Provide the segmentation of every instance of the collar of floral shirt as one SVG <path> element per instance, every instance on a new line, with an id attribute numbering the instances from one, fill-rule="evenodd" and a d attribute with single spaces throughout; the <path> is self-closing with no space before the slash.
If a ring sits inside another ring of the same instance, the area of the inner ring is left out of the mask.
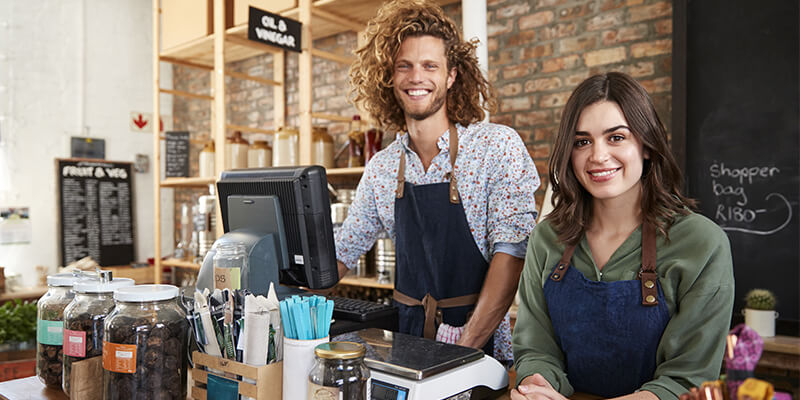
<path id="1" fill-rule="evenodd" d="M 440 150 L 440 153 L 449 151 L 449 130 L 445 130 L 437 140 L 437 145 Z M 410 135 L 406 132 L 398 132 L 396 135 L 396 140 L 399 140 L 406 152 L 413 152 L 409 145 Z M 463 126 L 455 122 L 456 129 L 459 135 L 459 140 L 461 139 L 462 135 Z"/>

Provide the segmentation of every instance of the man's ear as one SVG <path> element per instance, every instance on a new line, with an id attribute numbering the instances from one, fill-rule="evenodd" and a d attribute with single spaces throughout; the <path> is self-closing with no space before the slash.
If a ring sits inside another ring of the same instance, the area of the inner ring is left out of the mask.
<path id="1" fill-rule="evenodd" d="M 455 81 L 457 75 L 457 71 L 455 67 L 454 67 L 449 70 L 448 74 L 447 83 L 447 89 L 451 88 L 451 87 Z"/>

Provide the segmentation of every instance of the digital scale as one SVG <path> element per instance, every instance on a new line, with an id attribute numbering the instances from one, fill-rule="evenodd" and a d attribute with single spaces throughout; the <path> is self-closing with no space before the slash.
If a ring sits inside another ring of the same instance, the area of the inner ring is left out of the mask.
<path id="1" fill-rule="evenodd" d="M 500 363 L 493 358 L 484 354 L 482 350 L 444 343 L 395 332 L 371 328 L 336 336 L 333 341 L 350 341 L 360 343 L 366 347 L 365 362 L 371 373 L 369 400 L 469 400 L 494 399 L 506 393 L 508 389 L 508 372 Z"/>

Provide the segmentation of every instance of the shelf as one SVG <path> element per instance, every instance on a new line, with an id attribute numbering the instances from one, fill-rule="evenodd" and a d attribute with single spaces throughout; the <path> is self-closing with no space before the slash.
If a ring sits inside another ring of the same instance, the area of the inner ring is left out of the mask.
<path id="1" fill-rule="evenodd" d="M 352 31 L 358 27 L 364 28 L 367 21 L 375 16 L 379 7 L 383 4 L 384 0 L 319 0 L 313 2 L 312 16 L 313 24 L 311 28 L 313 40 L 329 37 L 345 31 Z M 162 58 L 172 58 L 200 64 L 210 68 L 214 66 L 214 34 L 163 50 L 159 53 Z M 284 51 L 276 47 L 272 48 L 254 41 L 252 45 L 243 45 L 242 39 L 247 40 L 247 24 L 242 24 L 226 29 L 229 44 L 235 45 L 225 45 L 224 58 L 226 63 L 239 61 L 269 52 Z M 299 21 L 299 9 L 295 8 L 279 13 L 284 16 Z M 440 6 L 458 2 L 458 0 L 435 0 Z M 343 59 L 353 57 L 349 54 L 334 54 Z M 347 15 L 342 15 L 343 10 L 347 11 Z M 324 52 L 319 53 L 324 56 Z"/>
<path id="2" fill-rule="evenodd" d="M 362 277 L 346 276 L 340 280 L 339 284 L 354 286 L 369 287 L 373 288 L 388 289 L 394 289 L 394 285 L 386 283 L 380 283 L 373 277 Z"/>
<path id="3" fill-rule="evenodd" d="M 339 176 L 358 175 L 363 174 L 365 167 L 353 167 L 351 168 L 332 168 L 326 170 L 326 176 Z"/>
<path id="4" fill-rule="evenodd" d="M 216 178 L 196 177 L 189 178 L 167 178 L 160 183 L 161 187 L 195 187 L 202 188 L 207 186 L 216 182 Z"/>
<path id="5" fill-rule="evenodd" d="M 12 291 L 7 291 L 0 294 L 0 303 L 7 301 L 16 299 L 25 300 L 30 300 L 37 299 L 43 295 L 47 292 L 48 288 L 46 287 L 32 287 L 22 288 L 17 291 L 11 292 Z"/>
<path id="6" fill-rule="evenodd" d="M 201 265 L 186 261 L 173 258 L 167 258 L 169 259 L 162 260 L 161 264 L 165 266 L 177 267 L 184 268 L 199 270 Z"/>

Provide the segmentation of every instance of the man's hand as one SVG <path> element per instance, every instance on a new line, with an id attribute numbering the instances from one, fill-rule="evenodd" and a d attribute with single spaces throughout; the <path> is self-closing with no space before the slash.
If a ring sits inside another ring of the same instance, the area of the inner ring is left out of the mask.
<path id="1" fill-rule="evenodd" d="M 464 346 L 478 348 L 482 348 L 497 328 L 507 312 L 512 303 L 518 287 L 520 277 L 524 264 L 524 260 L 505 253 L 497 252 L 492 259 L 478 301 L 471 317 L 467 323 L 461 338 L 455 343 Z"/>
<path id="2" fill-rule="evenodd" d="M 565 400 L 566 398 L 553 388 L 551 384 L 541 375 L 538 373 L 525 378 L 516 389 L 512 389 L 510 398 L 513 400 L 537 400 L 541 399 L 548 400 Z"/>
<path id="3" fill-rule="evenodd" d="M 338 279 L 340 280 L 349 272 L 349 268 L 344 264 L 340 261 L 337 260 L 338 272 Z"/>

